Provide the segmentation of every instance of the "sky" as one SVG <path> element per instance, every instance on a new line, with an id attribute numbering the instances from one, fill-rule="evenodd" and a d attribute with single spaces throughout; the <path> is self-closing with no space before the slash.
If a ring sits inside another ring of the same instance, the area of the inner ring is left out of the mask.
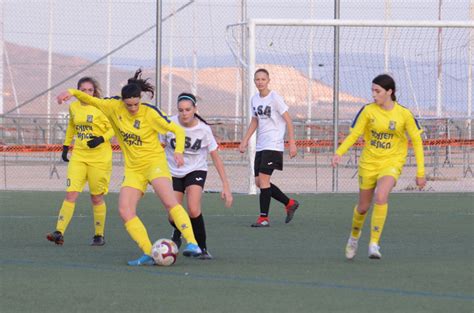
<path id="1" fill-rule="evenodd" d="M 5 40 L 28 46 L 48 49 L 51 12 L 52 19 L 53 48 L 55 52 L 84 55 L 102 55 L 108 50 L 108 45 L 113 49 L 156 23 L 156 1 L 92 0 L 0 0 L 3 11 L 3 35 Z M 229 50 L 225 42 L 225 26 L 240 21 L 241 0 L 195 0 L 173 18 L 164 21 L 162 28 L 162 53 L 165 58 L 170 54 L 170 46 L 175 57 L 190 55 L 194 51 L 198 51 L 199 55 L 211 56 L 228 54 Z M 341 19 L 384 19 L 388 15 L 395 19 L 418 20 L 433 20 L 438 18 L 438 0 L 340 0 Z M 331 19 L 334 15 L 334 0 L 297 0 L 287 1 L 247 0 L 247 18 Z M 154 57 L 156 32 L 153 30 L 141 37 L 132 48 L 121 51 L 115 55 L 119 57 L 149 59 Z M 469 20 L 469 0 L 443 0 L 442 5 L 442 20 Z M 166 17 L 174 11 L 191 1 L 182 0 L 178 1 L 162 1 L 162 16 Z M 108 20 L 109 15 L 111 32 L 108 37 L 109 24 Z"/>

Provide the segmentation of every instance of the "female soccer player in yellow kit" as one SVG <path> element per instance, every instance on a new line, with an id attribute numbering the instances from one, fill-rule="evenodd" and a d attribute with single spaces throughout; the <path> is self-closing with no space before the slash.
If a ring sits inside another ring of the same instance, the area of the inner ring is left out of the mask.
<path id="1" fill-rule="evenodd" d="M 95 232 L 91 245 L 96 246 L 101 246 L 105 244 L 104 233 L 106 214 L 106 205 L 104 201 L 104 194 L 107 194 L 112 168 L 112 149 L 109 141 L 114 134 L 113 130 L 107 117 L 98 109 L 79 101 L 74 101 L 69 108 L 69 121 L 63 148 L 62 158 L 65 162 L 69 162 L 67 174 L 67 183 L 66 196 L 61 206 L 55 232 L 47 234 L 47 239 L 59 245 L 64 244 L 64 234 L 73 216 L 76 201 L 86 182 L 88 181 L 93 209 Z M 77 88 L 89 95 L 97 98 L 101 96 L 101 92 L 98 82 L 90 77 L 83 77 L 78 81 Z M 67 158 L 69 146 L 75 136 L 74 149 L 71 159 Z"/>
<path id="2" fill-rule="evenodd" d="M 151 254 L 152 245 L 144 225 L 136 214 L 137 204 L 145 191 L 148 184 L 151 184 L 156 194 L 160 199 L 170 215 L 176 223 L 187 242 L 184 252 L 184 256 L 197 256 L 202 253 L 195 239 L 189 217 L 184 209 L 178 202 L 174 194 L 165 154 L 158 138 L 159 133 L 173 132 L 176 136 L 176 145 L 174 159 L 179 166 L 183 166 L 183 155 L 185 139 L 185 131 L 179 126 L 172 122 L 155 107 L 141 102 L 142 91 L 154 95 L 154 86 L 141 77 L 140 68 L 121 90 L 121 98 L 99 99 L 90 96 L 78 90 L 72 89 L 61 93 L 58 97 L 58 104 L 74 96 L 79 100 L 99 108 L 109 119 L 114 129 L 125 159 L 124 179 L 121 188 L 119 198 L 119 213 L 124 222 L 126 230 L 132 238 L 144 252 L 142 256 L 135 260 L 127 262 L 130 266 L 149 265 L 154 264 Z"/>
<path id="3" fill-rule="evenodd" d="M 383 74 L 374 78 L 372 82 L 372 94 L 374 102 L 364 106 L 356 116 L 351 126 L 351 132 L 337 150 L 331 161 L 334 168 L 341 161 L 341 157 L 357 140 L 363 134 L 365 145 L 359 163 L 359 201 L 353 212 L 352 231 L 345 249 L 346 259 L 353 259 L 357 252 L 358 242 L 367 212 L 375 195 L 375 202 L 371 220 L 371 232 L 368 255 L 372 259 L 381 259 L 379 242 L 387 215 L 388 207 L 388 196 L 395 185 L 405 163 L 408 149 L 408 141 L 406 136 L 408 132 L 412 142 L 417 165 L 416 184 L 420 189 L 424 187 L 426 183 L 424 168 L 424 156 L 421 135 L 422 131 L 417 121 L 409 110 L 397 103 L 395 93 L 396 89 L 394 79 L 388 75 Z"/>

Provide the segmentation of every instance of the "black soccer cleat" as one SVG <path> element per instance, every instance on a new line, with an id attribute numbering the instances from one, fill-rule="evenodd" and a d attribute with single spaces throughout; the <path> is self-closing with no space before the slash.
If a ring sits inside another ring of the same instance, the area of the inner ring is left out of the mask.
<path id="1" fill-rule="evenodd" d="M 286 215 L 285 223 L 289 223 L 293 218 L 296 210 L 297 210 L 299 206 L 299 202 L 293 199 L 290 199 L 290 201 L 286 207 L 287 217 Z"/>
<path id="2" fill-rule="evenodd" d="M 105 245 L 105 240 L 104 236 L 100 235 L 95 235 L 92 240 L 91 244 L 89 245 L 94 246 L 101 246 Z"/>
<path id="3" fill-rule="evenodd" d="M 200 249 L 202 250 L 202 254 L 197 257 L 198 259 L 205 260 L 209 260 L 213 259 L 213 257 L 209 252 L 207 249 Z"/>
<path id="4" fill-rule="evenodd" d="M 47 239 L 48 240 L 55 243 L 57 245 L 63 245 L 64 241 L 64 238 L 61 232 L 57 231 L 56 231 L 52 233 L 48 233 L 46 237 Z"/>
<path id="5" fill-rule="evenodd" d="M 181 232 L 176 229 L 174 229 L 173 232 L 171 239 L 176 245 L 178 248 L 179 249 L 182 244 L 181 233 Z"/>

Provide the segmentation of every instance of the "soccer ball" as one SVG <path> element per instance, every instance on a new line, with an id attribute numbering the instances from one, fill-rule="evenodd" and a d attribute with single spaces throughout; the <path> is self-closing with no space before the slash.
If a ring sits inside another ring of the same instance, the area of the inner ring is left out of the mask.
<path id="1" fill-rule="evenodd" d="M 162 266 L 169 266 L 175 263 L 179 252 L 177 245 L 172 241 L 168 239 L 159 239 L 153 244 L 152 249 L 152 256 L 156 264 Z"/>

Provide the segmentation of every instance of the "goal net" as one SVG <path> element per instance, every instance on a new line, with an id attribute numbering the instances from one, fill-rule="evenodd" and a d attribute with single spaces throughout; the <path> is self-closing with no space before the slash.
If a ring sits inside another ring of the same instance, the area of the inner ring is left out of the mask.
<path id="1" fill-rule="evenodd" d="M 470 125 L 473 99 L 472 78 L 472 64 L 474 23 L 470 21 L 449 22 L 437 21 L 372 21 L 312 20 L 250 20 L 244 24 L 229 25 L 227 31 L 227 41 L 237 60 L 245 65 L 248 97 L 255 93 L 253 74 L 257 68 L 264 67 L 270 72 L 271 88 L 279 92 L 290 107 L 292 116 L 303 125 L 297 135 L 307 149 L 322 158 L 317 164 L 321 169 L 315 189 L 335 185 L 337 190 L 351 190 L 358 185 L 353 182 L 360 148 L 355 148 L 346 161 L 347 168 L 334 173 L 328 168 L 328 157 L 332 154 L 334 138 L 340 140 L 347 134 L 350 121 L 364 104 L 371 102 L 371 80 L 383 72 L 393 76 L 397 84 L 397 101 L 409 108 L 422 123 L 425 130 L 425 145 L 427 173 L 440 185 L 436 190 L 449 190 L 441 185 L 442 180 L 459 181 L 458 191 L 465 189 L 465 179 L 470 179 L 472 189 L 471 155 L 472 151 L 472 129 Z M 414 170 L 414 160 L 410 159 L 405 170 L 410 177 Z M 242 38 L 246 38 L 244 53 L 242 53 Z M 407 184 L 401 184 L 407 190 L 411 187 Z M 338 97 L 334 97 L 334 90 L 338 90 Z M 339 78 L 335 84 L 336 70 Z M 304 175 L 309 172 L 303 169 Z"/>

